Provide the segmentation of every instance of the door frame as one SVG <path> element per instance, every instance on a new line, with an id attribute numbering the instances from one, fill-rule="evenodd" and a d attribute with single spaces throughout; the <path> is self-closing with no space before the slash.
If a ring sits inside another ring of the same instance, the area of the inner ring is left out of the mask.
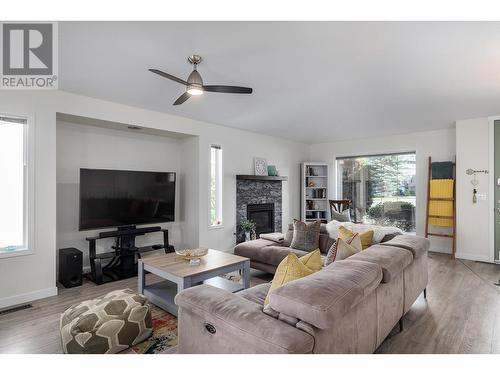
<path id="1" fill-rule="evenodd" d="M 489 234 L 490 261 L 493 263 L 500 263 L 500 260 L 495 260 L 495 161 L 495 143 L 494 134 L 495 128 L 494 121 L 500 120 L 500 116 L 492 116 L 488 117 L 489 127 L 489 160 L 488 164 L 489 174 L 489 187 L 488 189 L 490 198 L 489 201 Z"/>

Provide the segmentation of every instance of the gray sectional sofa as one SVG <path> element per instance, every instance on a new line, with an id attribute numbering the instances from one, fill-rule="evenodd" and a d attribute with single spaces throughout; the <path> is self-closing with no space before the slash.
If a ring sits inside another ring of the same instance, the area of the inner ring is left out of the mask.
<path id="1" fill-rule="evenodd" d="M 248 258 L 251 260 L 251 268 L 274 274 L 279 263 L 291 252 L 295 253 L 299 257 L 308 254 L 305 251 L 294 249 L 290 247 L 293 235 L 293 225 L 290 223 L 288 230 L 284 236 L 284 241 L 280 244 L 269 240 L 259 239 L 238 244 L 234 249 L 234 254 Z M 326 229 L 326 225 L 322 224 L 320 228 L 319 243 L 319 247 L 322 254 L 326 255 L 328 251 L 334 242 L 330 237 Z"/>
<path id="2" fill-rule="evenodd" d="M 263 306 L 270 284 L 261 284 L 235 294 L 207 285 L 202 285 L 187 289 L 177 295 L 176 301 L 178 305 L 179 353 L 373 353 L 427 287 L 427 254 L 430 241 L 421 237 L 409 235 L 399 235 L 388 241 L 373 246 L 344 260 L 335 262 L 312 275 L 288 283 L 272 292 L 269 305 Z M 266 253 L 251 257 L 252 267 L 272 271 L 289 250 L 286 240 L 283 246 L 268 244 Z M 322 250 L 328 246 L 329 238 L 323 238 Z M 256 240 L 262 246 L 263 240 Z M 255 241 L 251 246 L 257 247 Z"/>

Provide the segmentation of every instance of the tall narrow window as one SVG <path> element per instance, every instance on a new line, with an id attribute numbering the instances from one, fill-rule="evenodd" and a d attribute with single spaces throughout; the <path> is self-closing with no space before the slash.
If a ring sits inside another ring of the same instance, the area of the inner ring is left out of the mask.
<path id="1" fill-rule="evenodd" d="M 395 226 L 407 232 L 415 232 L 416 187 L 415 183 L 416 169 L 416 153 L 409 153 L 337 158 L 337 196 L 341 199 L 350 199 L 352 203 L 350 211 L 351 219 L 355 222 Z"/>
<path id="2" fill-rule="evenodd" d="M 222 147 L 217 145 L 211 145 L 211 155 L 210 160 L 211 164 L 210 181 L 210 225 L 214 227 L 222 225 Z"/>
<path id="3" fill-rule="evenodd" d="M 0 255 L 18 250 L 26 250 L 28 246 L 27 223 L 27 209 L 28 205 L 27 182 L 27 123 L 25 119 L 4 117 L 0 116 L 0 219 Z"/>

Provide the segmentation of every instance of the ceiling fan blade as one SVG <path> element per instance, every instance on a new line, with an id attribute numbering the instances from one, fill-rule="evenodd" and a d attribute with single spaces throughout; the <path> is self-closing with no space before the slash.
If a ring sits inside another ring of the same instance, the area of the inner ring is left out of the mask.
<path id="1" fill-rule="evenodd" d="M 175 105 L 179 105 L 183 103 L 188 100 L 191 96 L 189 93 L 185 92 L 172 104 Z"/>
<path id="2" fill-rule="evenodd" d="M 164 72 L 157 69 L 148 69 L 149 71 L 159 75 L 163 77 L 171 80 L 184 85 L 187 85 L 187 82 L 181 79 L 170 74 Z"/>
<path id="3" fill-rule="evenodd" d="M 242 87 L 236 86 L 214 85 L 205 85 L 207 86 L 203 86 L 203 90 L 209 92 L 227 93 L 242 94 L 250 94 L 253 92 L 252 88 Z"/>

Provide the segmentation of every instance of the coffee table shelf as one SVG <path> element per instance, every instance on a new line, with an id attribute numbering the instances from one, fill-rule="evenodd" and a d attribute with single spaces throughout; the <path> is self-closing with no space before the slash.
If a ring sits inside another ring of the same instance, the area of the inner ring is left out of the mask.
<path id="1" fill-rule="evenodd" d="M 206 284 L 226 290 L 232 293 L 248 288 L 250 284 L 250 259 L 215 250 L 209 249 L 208 254 L 202 258 L 199 266 L 190 266 L 188 261 L 173 253 L 139 260 L 138 281 L 138 290 L 147 297 L 149 301 L 172 314 L 177 315 L 177 307 L 175 303 L 175 296 L 184 289 L 201 284 Z M 242 283 L 229 280 L 220 276 L 235 271 L 240 271 L 242 276 Z M 145 275 L 147 271 L 165 280 L 147 286 L 145 282 Z"/>

